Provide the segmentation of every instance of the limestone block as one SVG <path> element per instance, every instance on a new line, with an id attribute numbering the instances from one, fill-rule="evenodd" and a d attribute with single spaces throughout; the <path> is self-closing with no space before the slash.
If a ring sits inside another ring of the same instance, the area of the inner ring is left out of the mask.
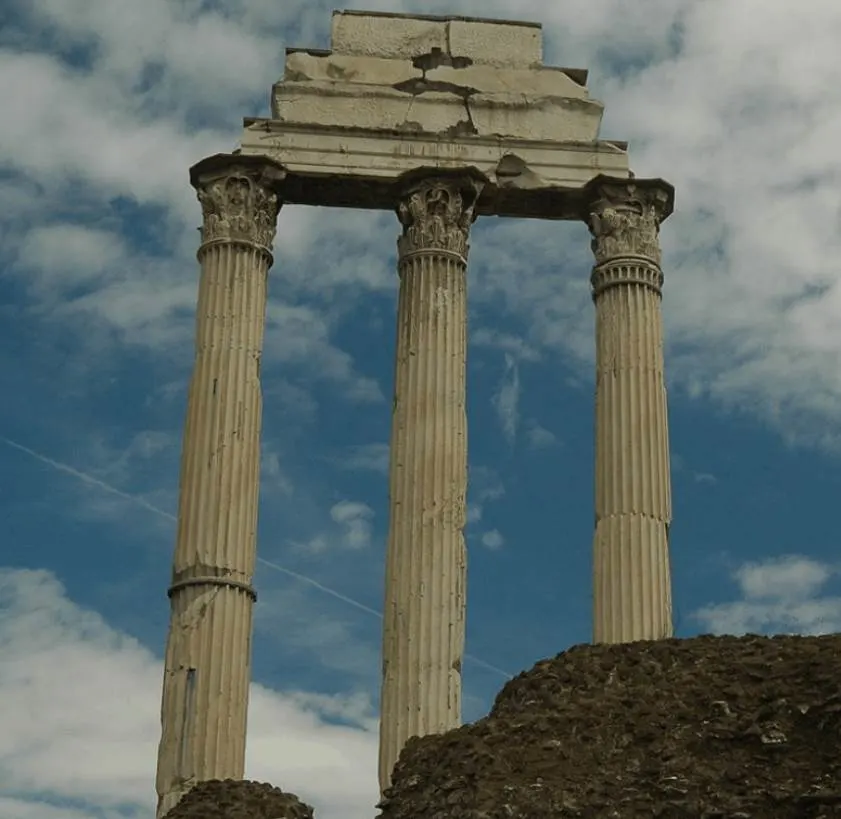
<path id="1" fill-rule="evenodd" d="M 474 64 L 456 67 L 448 63 L 424 67 L 415 66 L 411 60 L 301 51 L 288 51 L 283 84 L 287 82 L 315 82 L 393 87 L 406 83 L 425 80 L 429 87 L 442 83 L 484 93 L 514 93 L 531 97 L 550 96 L 588 99 L 587 87 L 574 80 L 569 73 L 575 70 L 552 67 L 526 68 L 501 68 L 485 64 Z"/>
<path id="2" fill-rule="evenodd" d="M 510 68 L 500 69 L 490 65 L 475 64 L 468 66 L 457 68 L 448 65 L 442 65 L 426 71 L 425 78 L 432 83 L 443 82 L 466 87 L 485 93 L 507 93 L 520 94 L 530 97 L 552 96 L 579 99 L 588 99 L 588 92 L 586 87 L 574 81 L 562 68 L 546 67 L 523 69 Z"/>
<path id="3" fill-rule="evenodd" d="M 528 195 L 526 191 L 553 188 L 580 188 L 600 173 L 615 177 L 628 177 L 629 171 L 627 147 L 624 143 L 543 141 L 470 135 L 443 138 L 439 135 L 416 132 L 375 132 L 351 131 L 329 125 L 294 125 L 270 119 L 247 120 L 240 142 L 242 155 L 267 156 L 284 165 L 297 182 L 285 190 L 286 202 L 312 205 L 353 206 L 393 209 L 393 197 L 389 187 L 402 175 L 421 166 L 447 169 L 475 167 L 494 181 L 485 191 L 498 187 L 507 189 L 505 201 L 495 203 L 500 215 L 546 217 L 546 202 Z"/>
<path id="4" fill-rule="evenodd" d="M 286 123 L 328 125 L 339 123 L 346 128 L 358 128 L 376 131 L 410 131 L 449 136 L 460 134 L 560 141 L 591 141 L 596 140 L 604 107 L 595 100 L 549 97 L 533 98 L 520 93 L 475 94 L 458 86 L 449 91 L 424 90 L 414 93 L 382 86 L 311 82 L 280 82 L 274 89 L 272 114 L 274 119 Z"/>
<path id="5" fill-rule="evenodd" d="M 476 62 L 486 62 L 494 65 L 511 66 L 541 65 L 543 59 L 542 38 L 542 29 L 538 24 L 482 21 L 454 20 L 449 25 L 449 51 L 452 56 L 463 56 L 470 57 Z"/>
<path id="6" fill-rule="evenodd" d="M 382 58 L 332 53 L 324 54 L 315 54 L 304 51 L 289 51 L 286 57 L 285 73 L 283 83 L 312 81 L 319 82 L 348 83 L 390 87 L 423 76 L 423 71 L 413 65 L 411 60 Z"/>
<path id="7" fill-rule="evenodd" d="M 468 120 L 464 100 L 454 94 L 433 92 L 415 96 L 386 87 L 364 86 L 348 86 L 340 88 L 326 84 L 285 82 L 275 87 L 272 112 L 274 119 L 286 123 L 326 125 L 341 123 L 344 128 L 358 128 L 376 131 L 416 131 L 440 134 L 451 133 Z"/>
<path id="8" fill-rule="evenodd" d="M 363 55 L 412 60 L 416 56 L 429 53 L 436 48 L 447 53 L 447 26 L 433 18 L 407 17 L 385 14 L 359 14 L 344 12 L 335 12 L 332 18 L 331 45 L 333 51 L 342 54 Z"/>
<path id="9" fill-rule="evenodd" d="M 570 100 L 565 98 L 547 97 L 535 98 L 524 95 L 502 94 L 477 94 L 470 97 L 468 104 L 472 122 L 478 135 L 564 142 L 569 141 L 591 142 L 597 140 L 604 106 L 593 100 Z"/>
<path id="10" fill-rule="evenodd" d="M 542 58 L 542 29 L 538 24 L 459 17 L 413 16 L 386 13 L 334 11 L 331 34 L 332 50 L 336 53 L 410 59 L 438 50 L 453 57 L 463 57 L 477 63 L 524 67 L 541 64 Z"/>

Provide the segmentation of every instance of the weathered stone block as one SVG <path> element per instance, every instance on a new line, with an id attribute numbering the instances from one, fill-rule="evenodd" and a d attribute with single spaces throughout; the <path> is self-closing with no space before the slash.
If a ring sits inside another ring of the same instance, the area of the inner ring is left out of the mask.
<path id="1" fill-rule="evenodd" d="M 508 94 L 475 94 L 468 99 L 470 120 L 478 135 L 541 141 L 574 142 L 588 142 L 597 140 L 603 110 L 602 105 L 595 101 L 545 97 L 538 98 Z"/>
<path id="2" fill-rule="evenodd" d="M 448 169 L 477 168 L 490 179 L 477 206 L 480 212 L 519 216 L 544 216 L 551 211 L 553 218 L 580 218 L 574 199 L 556 193 L 561 189 L 579 189 L 598 174 L 627 178 L 629 171 L 626 143 L 598 140 L 604 106 L 588 96 L 586 70 L 542 66 L 542 31 L 538 24 L 471 18 L 347 11 L 333 13 L 331 49 L 288 49 L 284 78 L 273 86 L 271 119 L 247 119 L 240 150 L 245 155 L 268 155 L 284 165 L 290 175 L 284 190 L 285 201 L 316 205 L 394 208 L 394 186 L 402 174 L 420 167 Z"/>
<path id="3" fill-rule="evenodd" d="M 432 19 L 397 15 L 345 12 L 334 12 L 331 30 L 331 47 L 334 52 L 349 55 L 372 56 L 395 59 L 409 59 L 432 52 L 436 48 L 447 54 L 447 25 Z"/>
<path id="4" fill-rule="evenodd" d="M 495 94 L 506 93 L 534 97 L 549 96 L 588 99 L 587 88 L 570 77 L 565 70 L 553 67 L 543 67 L 523 69 L 510 68 L 500 69 L 496 67 L 482 64 L 475 64 L 461 68 L 444 65 L 429 70 L 424 74 L 427 80 L 434 83 L 443 82 L 470 88 L 483 93 Z"/>
<path id="5" fill-rule="evenodd" d="M 374 56 L 410 60 L 437 50 L 452 57 L 469 58 L 472 62 L 497 65 L 525 67 L 540 64 L 542 60 L 542 29 L 538 24 L 459 17 L 413 16 L 386 13 L 342 11 L 333 14 L 331 38 L 333 51 L 344 54 Z"/>
<path id="6" fill-rule="evenodd" d="M 376 131 L 418 132 L 441 136 L 469 135 L 556 141 L 593 141 L 597 139 L 603 108 L 599 102 L 580 98 L 535 97 L 514 93 L 480 94 L 469 88 L 429 85 L 419 78 L 416 85 L 410 81 L 405 91 L 383 86 L 320 82 L 285 82 L 277 84 L 274 90 L 272 115 L 277 121 L 305 125 L 332 125 Z"/>
<path id="7" fill-rule="evenodd" d="M 283 82 L 327 82 L 337 84 L 367 85 L 391 87 L 424 79 L 429 85 L 443 83 L 486 93 L 511 93 L 528 96 L 550 96 L 588 99 L 587 87 L 577 80 L 585 71 L 543 66 L 533 68 L 501 68 L 487 64 L 474 64 L 456 67 L 446 62 L 432 67 L 422 68 L 414 65 L 411 60 L 294 50 L 287 51 Z"/>
<path id="8" fill-rule="evenodd" d="M 449 133 L 458 128 L 459 123 L 467 120 L 464 101 L 454 94 L 432 92 L 419 96 L 403 93 L 385 86 L 344 86 L 340 88 L 324 84 L 315 89 L 314 84 L 283 83 L 276 86 L 273 104 L 273 118 L 279 121 L 298 124 L 331 125 L 341 123 L 343 127 L 382 131 L 415 131 L 439 134 Z"/>
<path id="9" fill-rule="evenodd" d="M 336 53 L 318 54 L 302 51 L 289 51 L 286 57 L 285 73 L 283 83 L 300 82 L 323 82 L 391 87 L 423 76 L 423 71 L 413 65 L 410 60 L 340 54 Z"/>
<path id="10" fill-rule="evenodd" d="M 327 125 L 297 125 L 269 119 L 247 120 L 241 139 L 242 154 L 267 156 L 284 165 L 289 174 L 283 197 L 289 203 L 346 207 L 393 208 L 392 185 L 405 173 L 422 166 L 452 169 L 474 166 L 494 181 L 485 191 L 505 189 L 504 199 L 497 198 L 489 211 L 479 211 L 511 216 L 545 218 L 550 211 L 558 218 L 579 218 L 574 207 L 565 215 L 559 211 L 558 201 L 547 202 L 540 190 L 579 189 L 599 173 L 617 177 L 629 176 L 627 146 L 623 143 L 534 141 L 470 135 L 445 137 L 418 132 L 368 132 L 337 128 L 334 123 Z"/>
<path id="11" fill-rule="evenodd" d="M 482 21 L 453 20 L 449 25 L 449 51 L 452 56 L 463 56 L 470 57 L 475 61 L 506 67 L 540 65 L 543 59 L 542 36 L 542 29 L 538 24 Z"/>

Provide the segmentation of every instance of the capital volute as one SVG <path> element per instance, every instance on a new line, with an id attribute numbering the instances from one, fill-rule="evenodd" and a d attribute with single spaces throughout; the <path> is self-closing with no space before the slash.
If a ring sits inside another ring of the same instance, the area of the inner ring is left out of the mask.
<path id="1" fill-rule="evenodd" d="M 661 253 L 659 241 L 659 225 L 672 213 L 674 201 L 674 189 L 670 184 L 658 179 L 623 179 L 600 176 L 593 179 L 585 188 L 583 220 L 588 224 L 592 237 L 591 245 L 597 266 L 619 258 L 643 258 L 660 267 Z"/>
<path id="2" fill-rule="evenodd" d="M 469 247 L 469 229 L 476 217 L 476 204 L 487 179 L 484 175 L 473 169 L 446 171 L 439 169 L 419 169 L 404 176 L 400 181 L 396 196 L 396 213 L 404 231 L 398 240 L 398 251 L 401 259 L 418 252 L 435 251 L 455 254 L 466 260 Z"/>
<path id="3" fill-rule="evenodd" d="M 190 181 L 195 188 L 203 213 L 203 224 L 200 229 L 202 245 L 224 241 L 250 244 L 269 253 L 276 231 L 277 216 L 282 204 L 281 191 L 286 172 L 283 166 L 266 157 L 231 154 L 217 154 L 201 161 L 190 169 Z"/>

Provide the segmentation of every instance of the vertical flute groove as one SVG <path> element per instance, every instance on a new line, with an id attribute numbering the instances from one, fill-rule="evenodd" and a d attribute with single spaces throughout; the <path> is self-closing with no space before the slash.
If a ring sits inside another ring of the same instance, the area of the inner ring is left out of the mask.
<path id="1" fill-rule="evenodd" d="M 661 303 L 662 278 L 658 233 L 665 209 L 662 188 L 640 182 L 624 183 L 601 183 L 589 217 L 596 263 L 591 279 L 596 310 L 596 345 L 597 349 L 594 574 L 594 641 L 613 643 L 672 636 L 672 613 L 669 550 L 669 530 L 672 512 Z"/>
<path id="2" fill-rule="evenodd" d="M 260 427 L 262 408 L 259 367 L 265 320 L 267 274 L 273 260 L 269 251 L 279 206 L 275 190 L 283 175 L 279 166 L 250 158 L 216 156 L 194 166 L 190 175 L 203 207 L 202 244 L 198 254 L 201 267 L 195 335 L 196 355 L 189 391 L 182 452 L 177 532 L 171 587 L 171 618 L 166 650 L 157 779 L 158 817 L 165 815 L 194 784 L 210 779 L 243 778 L 254 592 L 251 586 L 255 562 L 259 485 Z"/>
<path id="3" fill-rule="evenodd" d="M 409 737 L 443 732 L 461 724 L 461 664 L 464 647 L 466 558 L 464 536 L 467 471 L 466 432 L 466 274 L 467 238 L 479 185 L 468 179 L 431 177 L 409 187 L 397 210 L 405 230 L 398 243 L 400 280 L 390 470 L 390 522 L 386 560 L 379 774 L 382 791 L 389 787 L 392 768 Z"/>

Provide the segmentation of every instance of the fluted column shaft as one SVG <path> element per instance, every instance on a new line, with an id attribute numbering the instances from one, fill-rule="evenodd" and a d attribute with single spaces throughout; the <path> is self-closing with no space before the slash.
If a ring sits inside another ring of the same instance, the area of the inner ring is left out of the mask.
<path id="1" fill-rule="evenodd" d="M 466 278 L 469 227 L 474 219 L 474 206 L 482 184 L 477 175 L 410 176 L 396 210 L 404 230 L 398 241 L 399 288 L 395 379 L 390 462 L 390 525 L 386 560 L 379 774 L 382 791 L 389 786 L 393 767 L 408 738 L 447 731 L 461 723 L 461 665 L 464 648 L 466 557 L 464 534 L 467 479 L 466 354 L 467 337 Z"/>
<path id="2" fill-rule="evenodd" d="M 166 650 L 157 777 L 158 817 L 164 816 L 193 785 L 208 779 L 243 778 L 250 669 L 253 600 L 257 599 L 251 585 L 255 561 L 259 483 L 262 400 L 259 376 L 265 318 L 267 278 L 279 204 L 277 192 L 284 170 L 261 158 L 219 155 L 205 160 L 190 170 L 203 210 L 202 242 L 198 255 L 201 267 L 196 324 L 196 356 L 189 392 L 182 451 L 177 534 L 171 586 L 171 620 Z"/>
<path id="3" fill-rule="evenodd" d="M 671 209 L 671 188 L 659 180 L 594 184 L 588 217 L 596 263 L 590 280 L 596 309 L 597 374 L 596 381 L 594 591 L 594 642 L 616 643 L 672 637 L 672 613 L 669 544 L 671 500 L 667 406 L 664 372 L 659 225 Z"/>

